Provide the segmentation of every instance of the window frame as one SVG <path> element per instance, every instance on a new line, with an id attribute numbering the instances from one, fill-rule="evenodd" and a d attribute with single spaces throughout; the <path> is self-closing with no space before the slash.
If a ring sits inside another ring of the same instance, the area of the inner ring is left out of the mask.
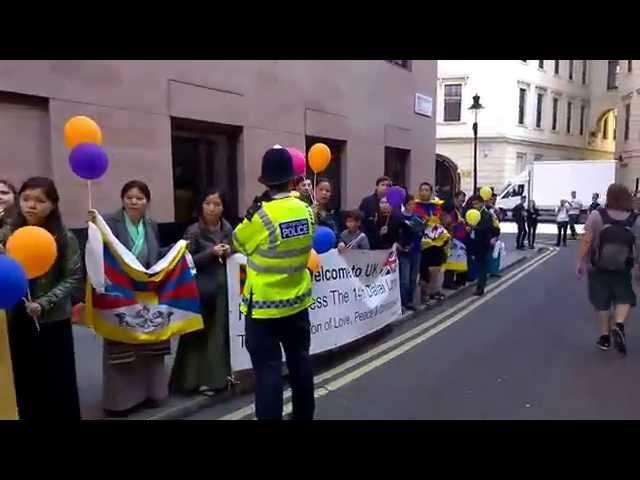
<path id="1" fill-rule="evenodd" d="M 543 119 L 543 114 L 544 116 L 543 110 L 545 95 L 545 93 L 538 91 L 536 94 L 536 113 L 535 128 L 542 129 Z"/>
<path id="2" fill-rule="evenodd" d="M 607 77 L 607 91 L 613 91 L 618 89 L 617 78 L 619 67 L 619 60 L 608 60 Z"/>
<path id="3" fill-rule="evenodd" d="M 584 136 L 585 132 L 585 125 L 586 109 L 586 105 L 582 104 L 581 103 L 580 114 L 580 125 L 579 132 L 580 136 Z"/>
<path id="4" fill-rule="evenodd" d="M 586 85 L 587 84 L 588 66 L 588 62 L 587 60 L 583 60 L 582 67 L 582 85 Z"/>
<path id="5" fill-rule="evenodd" d="M 574 79 L 574 69 L 575 65 L 574 60 L 569 60 L 568 69 L 569 67 L 569 73 L 568 75 L 569 81 L 573 81 Z"/>
<path id="6" fill-rule="evenodd" d="M 624 132 L 624 136 L 623 138 L 624 142 L 628 142 L 630 138 L 630 124 L 631 108 L 631 104 L 630 102 L 625 104 L 625 115 Z"/>
<path id="7" fill-rule="evenodd" d="M 544 71 L 545 63 L 545 61 L 543 60 L 538 60 L 538 69 L 542 71 Z"/>
<path id="8" fill-rule="evenodd" d="M 554 60 L 554 75 L 559 77 L 560 75 L 560 60 Z"/>
<path id="9" fill-rule="evenodd" d="M 449 82 L 443 84 L 443 122 L 448 123 L 456 123 L 462 121 L 462 117 L 463 83 L 461 82 Z M 459 86 L 460 90 L 460 93 L 459 97 L 448 97 L 451 98 L 459 98 L 459 103 L 458 120 L 447 120 L 447 96 L 446 92 L 448 86 Z"/>
<path id="10" fill-rule="evenodd" d="M 520 85 L 518 92 L 518 126 L 526 126 L 526 120 L 527 92 L 527 88 Z"/>
<path id="11" fill-rule="evenodd" d="M 385 60 L 388 62 L 398 67 L 408 71 L 411 72 L 412 70 L 412 60 Z"/>
<path id="12" fill-rule="evenodd" d="M 555 96 L 554 96 L 552 100 L 552 132 L 558 132 L 558 128 L 559 106 L 559 97 Z"/>
<path id="13" fill-rule="evenodd" d="M 572 118 L 573 102 L 570 100 L 568 100 L 567 103 L 566 127 L 566 131 L 567 135 L 571 135 L 572 123 Z"/>

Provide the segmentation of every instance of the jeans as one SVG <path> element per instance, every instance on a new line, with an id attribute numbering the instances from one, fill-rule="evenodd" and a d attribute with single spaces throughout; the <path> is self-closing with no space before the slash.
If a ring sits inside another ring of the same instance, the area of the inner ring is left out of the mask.
<path id="1" fill-rule="evenodd" d="M 400 286 L 401 302 L 403 307 L 413 305 L 414 296 L 417 284 L 417 279 L 420 268 L 421 256 L 421 252 L 412 253 L 408 252 L 399 254 L 400 276 Z"/>
<path id="2" fill-rule="evenodd" d="M 528 243 L 530 247 L 534 247 L 536 239 L 536 233 L 538 224 L 537 220 L 532 222 L 527 222 L 528 232 Z"/>
<path id="3" fill-rule="evenodd" d="M 483 292 L 484 292 L 487 283 L 487 279 L 489 272 L 490 264 L 489 264 L 491 256 L 488 250 L 484 250 L 477 253 L 472 253 L 472 259 L 475 266 L 475 270 L 477 278 L 477 290 Z"/>
<path id="4" fill-rule="evenodd" d="M 579 220 L 579 214 L 570 214 L 569 217 L 569 225 L 571 233 L 573 239 L 576 239 L 577 235 L 576 229 L 575 226 L 578 222 Z"/>
<path id="5" fill-rule="evenodd" d="M 556 245 L 559 246 L 561 245 L 561 240 L 562 238 L 562 242 L 566 247 L 567 243 L 567 234 L 568 222 L 564 221 L 562 222 L 557 222 L 558 235 L 557 236 L 557 241 Z"/>
<path id="6" fill-rule="evenodd" d="M 283 420 L 283 385 L 281 344 L 285 354 L 292 394 L 292 420 L 312 420 L 315 409 L 313 374 L 310 353 L 310 326 L 309 313 L 307 309 L 287 317 L 268 319 L 260 319 L 246 318 L 246 345 L 251 358 L 255 377 L 255 402 L 256 416 L 258 420 Z"/>
<path id="7" fill-rule="evenodd" d="M 522 220 L 517 222 L 517 248 L 524 248 L 525 241 L 527 237 L 527 233 L 526 224 L 524 220 Z"/>

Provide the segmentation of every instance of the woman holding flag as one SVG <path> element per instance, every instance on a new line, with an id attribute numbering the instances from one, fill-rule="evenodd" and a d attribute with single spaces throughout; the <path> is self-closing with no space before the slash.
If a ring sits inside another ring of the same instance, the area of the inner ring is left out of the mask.
<path id="1" fill-rule="evenodd" d="M 419 197 L 416 203 L 415 213 L 425 222 L 426 228 L 421 242 L 422 254 L 420 272 L 423 302 L 440 302 L 445 298 L 440 289 L 440 277 L 442 266 L 446 261 L 447 254 L 445 249 L 451 236 L 441 224 L 441 215 L 443 202 L 433 196 L 433 186 L 427 182 L 423 182 L 419 188 Z"/>
<path id="2" fill-rule="evenodd" d="M 19 208 L 13 222 L 0 230 L 0 245 L 4 245 L 11 234 L 22 227 L 33 226 L 44 228 L 55 238 L 57 257 L 51 268 L 45 274 L 29 280 L 29 298 L 15 306 L 8 314 L 8 330 L 19 419 L 59 420 L 79 420 L 81 416 L 79 403 L 71 322 L 72 296 L 83 288 L 83 272 L 79 246 L 75 236 L 64 227 L 58 206 L 59 196 L 54 182 L 50 178 L 36 177 L 29 179 L 23 184 L 18 193 Z"/>
<path id="3" fill-rule="evenodd" d="M 103 407 L 108 416 L 120 417 L 128 415 L 133 408 L 140 406 L 157 407 L 168 397 L 168 387 L 169 377 L 165 367 L 164 357 L 171 352 L 170 340 L 155 343 L 131 344 L 105 339 L 103 354 Z M 157 224 L 145 215 L 152 196 L 149 187 L 142 181 L 134 180 L 125 184 L 121 191 L 122 209 L 104 218 L 115 237 L 134 255 L 145 268 L 152 266 L 161 258 L 162 252 L 160 247 Z"/>

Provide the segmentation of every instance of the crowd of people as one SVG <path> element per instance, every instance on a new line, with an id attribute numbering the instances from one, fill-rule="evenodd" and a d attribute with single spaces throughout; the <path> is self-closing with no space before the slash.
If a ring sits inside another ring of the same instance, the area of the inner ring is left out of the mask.
<path id="1" fill-rule="evenodd" d="M 377 179 L 374 192 L 362 200 L 358 209 L 342 212 L 331 209 L 332 183 L 328 178 L 318 178 L 314 189 L 308 178 L 296 178 L 292 192 L 311 207 L 316 225 L 326 226 L 336 233 L 336 251 L 343 253 L 350 249 L 398 249 L 402 306 L 405 311 L 415 310 L 416 292 L 421 291 L 420 300 L 428 306 L 444 300 L 442 289 L 455 289 L 478 278 L 476 294 L 483 295 L 487 277 L 492 273 L 492 253 L 500 231 L 493 206 L 494 198 L 486 202 L 479 195 L 468 199 L 463 191 L 448 199 L 438 199 L 430 182 L 421 183 L 416 196 L 408 193 L 399 209 L 391 205 L 386 195 L 392 184 L 390 177 L 383 176 Z M 60 197 L 52 179 L 41 177 L 27 179 L 18 190 L 8 181 L 0 179 L 0 249 L 15 230 L 26 225 L 42 226 L 56 238 L 58 253 L 56 263 L 45 275 L 30 282 L 30 298 L 8 312 L 8 325 L 17 398 L 21 418 L 80 418 L 72 328 L 72 310 L 83 302 L 86 277 L 78 239 L 65 227 L 59 208 Z M 196 279 L 200 296 L 204 329 L 181 336 L 172 370 L 167 372 L 164 358 L 172 352 L 170 342 L 130 344 L 105 339 L 103 343 L 103 408 L 109 417 L 123 417 L 140 408 L 153 408 L 163 404 L 171 392 L 194 393 L 211 396 L 229 388 L 234 383 L 229 360 L 226 259 L 235 252 L 232 224 L 225 218 L 225 194 L 219 189 L 209 189 L 199 201 L 196 210 L 197 221 L 186 229 L 184 236 L 197 270 Z M 170 248 L 161 244 L 157 224 L 148 214 L 153 193 L 143 181 L 131 180 L 120 191 L 121 209 L 103 217 L 116 238 L 147 268 L 152 267 Z M 472 227 L 465 222 L 465 214 L 472 207 L 482 213 L 479 223 Z M 462 247 L 462 253 L 451 263 L 454 243 Z"/>

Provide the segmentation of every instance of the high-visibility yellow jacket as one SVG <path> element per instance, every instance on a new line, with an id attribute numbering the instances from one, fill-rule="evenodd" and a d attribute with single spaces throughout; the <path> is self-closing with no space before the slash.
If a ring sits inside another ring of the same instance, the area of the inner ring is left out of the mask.
<path id="1" fill-rule="evenodd" d="M 233 241 L 236 249 L 247 256 L 247 276 L 242 298 L 241 311 L 246 315 L 251 301 L 251 314 L 253 318 L 263 319 L 285 317 L 300 312 L 311 305 L 311 277 L 307 267 L 315 226 L 314 216 L 310 207 L 299 199 L 290 196 L 288 192 L 277 196 L 271 201 L 261 203 L 261 207 L 250 220 L 246 219 L 233 232 Z"/>

